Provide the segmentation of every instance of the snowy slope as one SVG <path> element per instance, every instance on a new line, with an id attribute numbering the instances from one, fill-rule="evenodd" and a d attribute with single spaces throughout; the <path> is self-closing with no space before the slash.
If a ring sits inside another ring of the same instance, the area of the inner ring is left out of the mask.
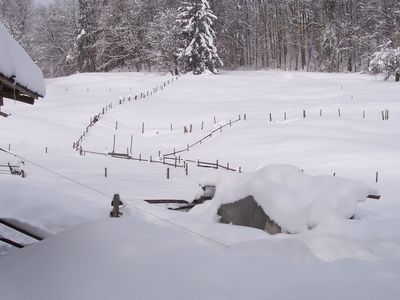
<path id="1" fill-rule="evenodd" d="M 2 123 L 2 135 L 0 147 L 22 156 L 35 164 L 26 163 L 27 179 L 0 174 L 0 209 L 2 217 L 15 218 L 53 233 L 78 225 L 39 244 L 0 257 L 0 287 L 9 298 L 53 298 L 58 290 L 57 298 L 89 298 L 101 295 L 106 300 L 114 289 L 108 283 L 119 278 L 120 286 L 115 299 L 129 298 L 137 292 L 138 298 L 189 298 L 230 299 L 263 298 L 270 293 L 280 299 L 314 298 L 395 299 L 399 289 L 400 211 L 398 199 L 400 174 L 399 142 L 400 108 L 398 101 L 400 86 L 367 75 L 276 72 L 229 72 L 216 76 L 184 76 L 151 97 L 118 105 L 119 99 L 158 87 L 171 77 L 152 74 L 119 73 L 115 74 L 83 74 L 47 80 L 48 98 L 33 107 L 11 103 L 7 109 L 13 115 Z M 198 168 L 190 163 L 188 177 L 182 168 L 170 168 L 171 179 L 166 178 L 166 166 L 95 155 L 80 156 L 72 147 L 94 115 L 110 102 L 114 102 L 114 108 L 101 117 L 82 142 L 83 149 L 104 153 L 111 151 L 115 134 L 117 152 L 126 152 L 133 134 L 133 155 L 157 159 L 159 151 L 166 153 L 183 148 L 241 115 L 241 120 L 223 129 L 181 155 L 183 159 L 200 160 L 225 164 L 247 173 L 272 164 L 291 164 L 303 169 L 306 174 L 344 177 L 366 184 L 382 193 L 381 201 L 370 200 L 360 204 L 356 213 L 358 220 L 328 220 L 314 229 L 295 235 L 279 235 L 272 237 L 260 230 L 217 224 L 213 215 L 201 213 L 209 203 L 189 213 L 174 212 L 142 203 L 142 199 L 169 198 L 192 200 L 200 183 L 227 176 L 227 171 Z M 122 220 L 98 220 L 108 217 L 113 193 L 120 193 L 122 200 L 127 203 Z M 154 215 L 227 245 L 227 249 L 189 233 L 150 215 Z M 25 281 L 30 285 L 23 290 L 12 283 L 12 278 L 20 276 L 22 267 L 26 270 Z M 0 164 L 21 160 L 0 151 Z M 17 238 L 18 234 L 0 228 L 0 235 Z M 382 121 L 381 114 L 387 108 L 390 112 L 389 120 Z M 192 133 L 184 133 L 183 126 L 193 127 Z M 9 248 L 0 245 L 0 252 L 10 252 Z M 113 250 L 119 253 L 114 259 L 108 255 Z M 151 214 L 143 215 L 136 208 Z M 160 289 L 152 288 L 155 281 Z M 109 177 L 104 177 L 105 166 Z M 47 281 L 47 286 L 36 288 Z"/>

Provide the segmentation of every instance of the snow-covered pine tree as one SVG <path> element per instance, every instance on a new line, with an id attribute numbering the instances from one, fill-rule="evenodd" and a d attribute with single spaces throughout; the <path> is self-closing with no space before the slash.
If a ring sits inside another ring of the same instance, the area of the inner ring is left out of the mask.
<path id="1" fill-rule="evenodd" d="M 180 34 L 182 45 L 178 50 L 178 55 L 181 66 L 182 72 L 192 72 L 195 74 L 201 74 L 208 70 L 216 75 L 219 71 L 219 69 L 223 64 L 218 55 L 217 49 L 215 45 L 216 35 L 212 27 L 214 22 L 217 18 L 213 13 L 207 0 L 194 0 L 191 2 L 184 1 L 178 11 L 177 22 L 180 29 L 179 35 Z"/>

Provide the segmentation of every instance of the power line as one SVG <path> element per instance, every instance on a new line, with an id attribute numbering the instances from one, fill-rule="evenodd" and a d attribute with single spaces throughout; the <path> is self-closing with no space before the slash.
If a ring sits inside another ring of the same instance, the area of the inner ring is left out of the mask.
<path id="1" fill-rule="evenodd" d="M 183 231 L 204 240 L 208 241 L 209 243 L 224 247 L 225 248 L 229 248 L 229 246 L 215 239 L 209 237 L 205 235 L 194 231 L 190 229 L 176 223 L 145 210 L 132 204 L 126 204 L 126 205 L 135 209 L 145 215 L 148 215 L 154 218 L 166 223 Z M 1 148 L 0 147 L 0 151 L 15 157 L 23 160 L 28 163 L 46 171 L 64 179 L 87 189 L 95 192 L 109 199 L 113 197 L 109 195 L 92 187 L 87 185 L 67 176 L 36 163 L 23 157 L 10 152 Z"/>
<path id="2" fill-rule="evenodd" d="M 143 209 L 131 204 L 126 204 L 126 205 L 135 209 L 145 214 L 152 216 L 152 217 L 178 228 L 185 232 L 186 232 L 199 238 L 207 241 L 217 245 L 225 248 L 229 248 L 229 246 L 225 244 L 224 243 L 197 232 L 183 226 L 154 214 Z"/>
<path id="3" fill-rule="evenodd" d="M 97 193 L 108 198 L 109 198 L 113 197 L 109 195 L 92 187 L 78 181 L 74 179 L 52 170 L 39 164 L 20 156 L 0 148 L 0 151 L 4 152 L 8 154 L 17 158 L 21 159 L 26 162 L 37 167 L 46 171 L 53 174 L 66 180 L 81 186 Z"/>

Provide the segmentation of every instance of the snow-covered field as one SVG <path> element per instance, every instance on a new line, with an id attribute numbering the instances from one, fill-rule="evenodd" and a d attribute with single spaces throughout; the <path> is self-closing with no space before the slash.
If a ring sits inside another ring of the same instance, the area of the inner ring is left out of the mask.
<path id="1" fill-rule="evenodd" d="M 33 106 L 6 102 L 4 110 L 13 115 L 1 121 L 0 147 L 24 158 L 27 178 L 0 174 L 0 217 L 17 219 L 52 234 L 59 233 L 22 250 L 12 250 L 7 246 L 0 244 L 0 298 L 11 299 L 245 299 L 397 299 L 400 292 L 400 202 L 399 196 L 400 168 L 400 106 L 399 102 L 400 85 L 367 75 L 351 74 L 261 72 L 225 72 L 218 76 L 183 76 L 152 96 L 118 105 L 120 99 L 131 97 L 163 84 L 170 76 L 131 73 L 83 74 L 47 80 L 47 97 Z M 186 148 L 221 126 L 240 117 L 240 121 L 225 127 L 189 150 L 178 154 L 184 159 L 214 162 L 248 173 L 273 164 L 293 164 L 308 174 L 343 177 L 364 183 L 382 195 L 381 200 L 368 200 L 358 205 L 355 220 L 329 220 L 322 225 L 293 235 L 282 234 L 271 236 L 261 230 L 220 224 L 207 212 L 213 203 L 206 203 L 189 212 L 175 212 L 146 204 L 143 199 L 183 199 L 191 201 L 199 190 L 197 184 L 228 176 L 228 171 L 199 168 L 190 163 L 187 177 L 183 168 L 170 167 L 170 180 L 166 177 L 167 165 L 88 154 L 82 157 L 72 148 L 94 115 L 112 101 L 114 106 L 90 130 L 81 143 L 82 149 L 102 153 L 111 152 L 115 134 L 115 152 L 126 153 L 133 135 L 132 155 L 146 159 Z M 119 193 L 126 204 L 122 219 L 108 219 L 113 193 Z M 21 236 L 0 226 L 0 235 L 27 243 Z M 0 151 L 0 165 L 9 162 L 18 163 L 20 159 Z M 389 110 L 389 120 L 382 120 L 383 110 Z M 192 133 L 184 133 L 184 128 L 191 125 Z"/>

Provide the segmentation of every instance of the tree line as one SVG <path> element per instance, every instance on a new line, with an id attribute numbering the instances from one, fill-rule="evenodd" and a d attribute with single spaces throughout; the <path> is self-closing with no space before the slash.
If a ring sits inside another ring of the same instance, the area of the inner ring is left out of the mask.
<path id="1" fill-rule="evenodd" d="M 227 69 L 274 69 L 337 72 L 355 72 L 367 70 L 376 52 L 389 43 L 392 48 L 400 47 L 400 0 L 208 0 L 211 11 L 217 18 L 213 22 L 213 34 L 219 57 Z M 94 72 L 124 69 L 139 71 L 146 70 L 169 72 L 177 72 L 179 68 L 178 55 L 182 45 L 183 28 L 179 26 L 179 8 L 183 5 L 181 0 L 55 0 L 48 6 L 34 6 L 31 0 L 0 0 L 0 20 L 36 61 L 47 76 L 59 76 L 82 72 Z M 185 0 L 192 3 L 204 0 Z"/>

